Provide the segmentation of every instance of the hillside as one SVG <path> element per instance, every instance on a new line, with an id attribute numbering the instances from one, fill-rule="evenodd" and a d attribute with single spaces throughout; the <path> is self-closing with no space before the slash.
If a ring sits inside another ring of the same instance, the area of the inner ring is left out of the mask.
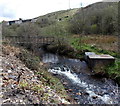
<path id="1" fill-rule="evenodd" d="M 72 18 L 74 15 L 75 14 L 78 12 L 78 9 L 71 9 L 69 10 L 64 10 L 60 11 L 47 14 L 48 15 L 40 16 L 37 20 L 37 22 L 36 22 L 41 29 L 41 33 L 44 35 L 60 36 L 63 35 L 63 36 L 67 34 L 68 33 L 69 33 L 68 29 L 69 25 L 69 20 L 72 19 Z"/>
<path id="2" fill-rule="evenodd" d="M 112 35 L 112 34 L 116 35 L 117 30 L 118 5 L 117 3 L 113 3 L 97 2 L 99 3 L 95 3 L 81 9 L 81 8 L 72 9 L 68 10 L 64 10 L 51 13 L 35 18 L 37 21 L 33 23 L 29 22 L 27 23 L 32 24 L 34 24 L 35 29 L 37 30 L 33 31 L 38 33 L 35 33 L 35 34 L 47 36 L 64 36 L 64 37 L 68 35 L 79 34 L 83 32 L 83 30 L 85 34 L 97 34 Z M 3 29 L 3 35 L 14 35 L 18 35 L 23 31 L 19 31 L 24 29 L 19 27 L 24 27 L 26 23 L 22 23 L 24 24 L 16 25 L 12 25 L 7 28 Z M 28 26 L 30 26 L 29 24 Z"/>
<path id="3" fill-rule="evenodd" d="M 86 35 L 87 34 L 116 34 L 117 24 L 118 9 L 118 5 L 117 3 L 109 2 L 99 2 L 87 6 L 82 9 L 81 8 L 77 9 L 65 10 L 52 13 L 46 14 L 48 15 L 41 16 L 38 18 L 37 23 L 41 28 L 41 31 L 43 35 L 47 35 L 64 36 L 72 34 L 82 33 L 83 29 Z"/>
<path id="4" fill-rule="evenodd" d="M 107 34 L 105 35 L 115 34 L 117 31 L 118 14 L 118 4 L 116 3 L 110 2 L 112 3 L 99 2 L 94 4 L 93 4 L 86 7 L 81 10 L 80 8 L 79 11 L 79 12 L 75 14 L 71 21 L 71 28 L 70 28 L 72 33 L 82 33 L 84 31 L 85 34 Z"/>

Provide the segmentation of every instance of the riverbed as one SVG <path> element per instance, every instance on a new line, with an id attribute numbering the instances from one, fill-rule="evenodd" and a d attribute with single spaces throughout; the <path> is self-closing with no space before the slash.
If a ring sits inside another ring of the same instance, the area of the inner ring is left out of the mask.
<path id="1" fill-rule="evenodd" d="M 77 101 L 77 103 L 84 104 L 116 104 L 120 103 L 120 90 L 117 83 L 116 84 L 113 80 L 105 78 L 106 77 L 98 77 L 93 76 L 93 72 L 87 66 L 86 62 L 78 59 L 72 59 L 57 55 L 58 54 L 44 53 L 42 56 L 42 62 L 48 65 L 48 71 L 57 77 L 61 80 L 68 93 L 73 99 Z"/>

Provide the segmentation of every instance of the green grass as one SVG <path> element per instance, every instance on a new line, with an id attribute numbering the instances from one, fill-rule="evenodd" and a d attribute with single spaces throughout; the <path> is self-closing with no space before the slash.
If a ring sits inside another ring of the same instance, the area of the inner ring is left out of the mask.
<path id="1" fill-rule="evenodd" d="M 94 52 L 97 54 L 108 54 L 113 56 L 117 58 L 120 58 L 120 54 L 116 52 L 102 49 L 101 48 L 97 48 L 96 45 L 85 44 L 81 43 L 81 46 L 79 41 L 81 40 L 78 38 L 72 38 L 70 39 L 70 43 L 76 50 L 80 51 L 79 50 L 85 51 Z M 82 41 L 84 39 L 83 37 Z"/>
<path id="2" fill-rule="evenodd" d="M 105 70 L 106 72 L 109 76 L 110 77 L 113 79 L 115 79 L 118 83 L 119 85 L 120 83 L 120 59 L 116 59 L 115 63 L 111 65 L 106 67 Z"/>

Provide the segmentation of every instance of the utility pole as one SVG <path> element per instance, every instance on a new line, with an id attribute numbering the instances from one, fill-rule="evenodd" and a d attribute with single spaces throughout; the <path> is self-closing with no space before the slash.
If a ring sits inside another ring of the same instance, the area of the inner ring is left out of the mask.
<path id="1" fill-rule="evenodd" d="M 82 21 L 82 34 L 79 34 L 80 41 L 79 39 L 79 42 L 81 51 L 82 49 L 82 37 L 84 34 L 84 11 L 82 5 L 82 1 L 80 5 L 81 9 L 82 19 L 83 23 Z"/>

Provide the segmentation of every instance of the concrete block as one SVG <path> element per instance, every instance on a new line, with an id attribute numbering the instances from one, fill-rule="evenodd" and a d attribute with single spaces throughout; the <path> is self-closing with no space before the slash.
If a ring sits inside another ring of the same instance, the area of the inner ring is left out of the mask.
<path id="1" fill-rule="evenodd" d="M 115 58 L 113 56 L 107 55 L 98 55 L 93 52 L 91 52 L 87 53 L 89 52 L 85 53 L 85 59 L 89 67 L 94 70 L 96 68 L 97 70 L 97 68 L 101 69 L 106 66 L 114 63 L 115 62 Z"/>

